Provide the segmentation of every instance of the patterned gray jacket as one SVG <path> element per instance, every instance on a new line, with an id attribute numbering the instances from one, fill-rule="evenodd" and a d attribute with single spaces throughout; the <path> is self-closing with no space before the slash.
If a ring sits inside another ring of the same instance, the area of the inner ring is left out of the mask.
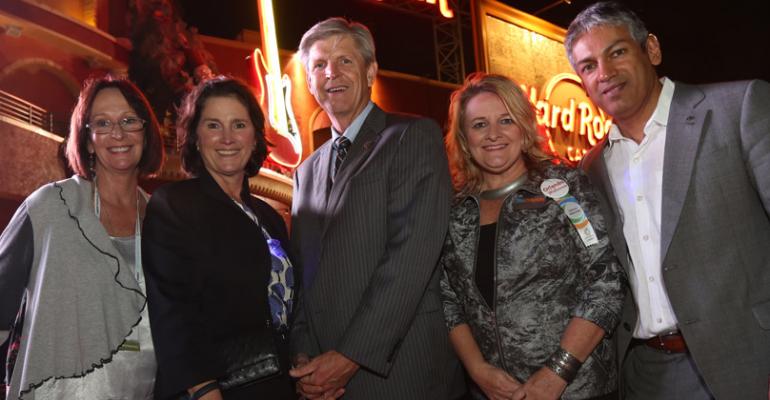
<path id="1" fill-rule="evenodd" d="M 564 166 L 545 163 L 540 171 L 530 171 L 529 180 L 514 194 L 505 199 L 498 220 L 495 248 L 494 310 L 488 306 L 475 283 L 474 274 L 480 227 L 480 212 L 478 199 L 474 195 L 458 200 L 453 209 L 441 261 L 445 270 L 441 283 L 446 323 L 449 329 L 464 323 L 469 325 L 485 359 L 522 382 L 527 380 L 559 346 L 560 339 L 570 319 L 576 317 L 590 321 L 605 329 L 606 335 L 586 361 L 575 379 L 565 390 L 562 399 L 582 399 L 609 393 L 617 388 L 616 352 L 609 338 L 618 322 L 627 280 L 609 242 L 598 199 L 582 171 Z M 540 186 L 544 179 L 561 179 L 568 184 L 569 192 L 582 207 L 598 238 L 598 244 L 585 246 L 577 230 L 556 201 L 543 195 Z"/>

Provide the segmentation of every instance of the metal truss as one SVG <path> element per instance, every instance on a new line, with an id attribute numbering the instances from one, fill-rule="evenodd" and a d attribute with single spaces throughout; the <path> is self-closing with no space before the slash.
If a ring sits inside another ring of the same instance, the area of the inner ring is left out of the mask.
<path id="1" fill-rule="evenodd" d="M 452 83 L 462 83 L 465 76 L 465 66 L 463 54 L 462 29 L 464 23 L 470 23 L 469 1 L 457 0 L 447 0 L 450 8 L 455 14 L 453 18 L 444 18 L 439 12 L 436 4 L 430 4 L 424 1 L 414 0 L 384 0 L 377 3 L 409 13 L 429 18 L 432 22 L 436 71 L 437 80 Z"/>

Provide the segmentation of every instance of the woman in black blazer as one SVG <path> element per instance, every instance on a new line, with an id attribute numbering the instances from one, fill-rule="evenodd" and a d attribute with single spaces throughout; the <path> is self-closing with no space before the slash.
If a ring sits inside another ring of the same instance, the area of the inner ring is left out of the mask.
<path id="1" fill-rule="evenodd" d="M 151 198 L 144 224 L 143 248 L 150 317 L 158 364 L 155 395 L 159 399 L 288 399 L 296 397 L 286 371 L 289 366 L 286 337 L 292 305 L 294 280 L 292 264 L 283 249 L 288 249 L 288 236 L 283 220 L 268 204 L 250 195 L 247 178 L 256 174 L 266 156 L 263 115 L 249 88 L 233 78 L 219 77 L 201 83 L 187 96 L 181 108 L 177 131 L 183 142 L 181 154 L 183 168 L 193 179 L 169 184 L 158 189 Z M 247 367 L 240 372 L 262 376 L 258 379 L 244 378 L 236 387 L 223 386 L 236 376 L 231 370 L 240 363 L 233 359 L 248 353 L 278 356 L 265 358 L 255 367 Z M 276 359 L 279 365 L 277 372 L 273 371 Z"/>

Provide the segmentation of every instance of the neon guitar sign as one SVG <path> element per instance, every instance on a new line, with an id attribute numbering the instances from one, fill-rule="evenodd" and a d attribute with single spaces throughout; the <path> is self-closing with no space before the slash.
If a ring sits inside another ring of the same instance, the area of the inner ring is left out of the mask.
<path id="1" fill-rule="evenodd" d="M 291 81 L 287 75 L 282 73 L 276 37 L 276 30 L 272 4 L 271 0 L 258 0 L 262 38 L 262 50 L 258 49 L 253 50 L 252 59 L 257 75 L 257 85 L 259 89 L 259 102 L 267 112 L 266 118 L 269 125 L 266 130 L 266 136 L 268 140 L 272 144 L 269 158 L 279 165 L 292 169 L 299 165 L 302 157 L 302 146 L 299 129 L 295 118 L 291 103 Z"/>

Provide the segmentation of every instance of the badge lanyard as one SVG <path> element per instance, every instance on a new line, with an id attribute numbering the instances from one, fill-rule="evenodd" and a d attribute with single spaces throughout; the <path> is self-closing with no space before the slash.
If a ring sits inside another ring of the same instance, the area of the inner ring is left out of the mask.
<path id="1" fill-rule="evenodd" d="M 286 275 L 292 266 L 278 239 L 273 238 L 265 228 L 260 223 L 255 213 L 248 207 L 233 199 L 234 203 L 260 228 L 267 243 L 271 261 L 271 280 L 268 284 L 269 296 L 272 296 L 282 304 L 282 311 L 276 314 L 271 305 L 271 314 L 273 318 L 273 322 L 279 327 L 284 329 L 288 327 L 288 315 L 292 309 L 291 299 L 293 295 L 293 286 L 287 282 Z"/>
<path id="2" fill-rule="evenodd" d="M 599 241 L 594 230 L 583 209 L 575 198 L 575 197 L 569 194 L 569 188 L 567 183 L 561 179 L 547 179 L 542 182 L 540 189 L 544 195 L 555 200 L 563 210 L 570 221 L 579 233 L 581 239 L 586 247 L 599 243 Z"/>
<path id="3" fill-rule="evenodd" d="M 141 231 L 139 199 L 141 193 L 137 188 L 136 220 L 134 238 L 134 268 L 135 278 L 140 287 L 142 286 L 140 279 L 142 278 L 141 261 Z M 136 340 L 126 338 L 122 344 L 118 348 L 119 351 L 129 351 L 136 352 L 141 351 L 141 345 L 138 339 Z M 94 197 L 93 201 L 94 205 L 94 212 L 98 220 L 100 218 L 101 210 L 101 204 L 99 192 L 96 183 L 96 179 L 94 176 Z"/>
<path id="4" fill-rule="evenodd" d="M 136 218 L 134 238 L 134 271 L 137 282 L 139 284 L 142 273 L 141 268 L 141 231 L 139 197 L 142 194 L 137 190 Z M 94 178 L 94 200 L 93 198 L 95 216 L 99 219 L 101 211 L 100 197 L 97 185 L 96 184 L 96 178 Z"/>

